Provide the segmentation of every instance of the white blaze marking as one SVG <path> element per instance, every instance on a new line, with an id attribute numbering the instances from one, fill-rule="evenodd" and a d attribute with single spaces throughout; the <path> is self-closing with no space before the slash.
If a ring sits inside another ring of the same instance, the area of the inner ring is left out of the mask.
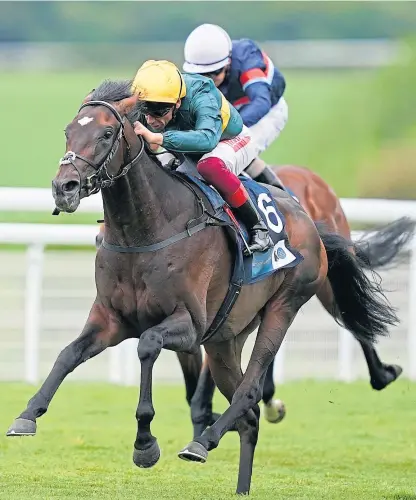
<path id="1" fill-rule="evenodd" d="M 82 126 L 84 126 L 94 120 L 94 118 L 88 117 L 83 117 L 82 119 L 78 120 L 78 123 Z"/>

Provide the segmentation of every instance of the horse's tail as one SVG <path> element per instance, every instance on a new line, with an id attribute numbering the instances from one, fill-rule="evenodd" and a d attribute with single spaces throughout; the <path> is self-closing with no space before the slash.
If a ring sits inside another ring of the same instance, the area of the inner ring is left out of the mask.
<path id="1" fill-rule="evenodd" d="M 368 269 L 380 268 L 385 266 L 390 263 L 391 265 L 395 265 L 395 259 L 399 253 L 411 239 L 414 234 L 416 226 L 416 222 L 407 217 L 402 217 L 368 235 L 366 235 L 355 243 L 355 252 L 357 257 L 360 261 L 362 266 Z"/>
<path id="2" fill-rule="evenodd" d="M 388 325 L 396 325 L 399 321 L 394 309 L 390 304 L 384 294 L 377 275 L 373 271 L 370 279 L 363 270 L 371 266 L 364 266 L 360 258 L 351 251 L 351 246 L 357 252 L 356 245 L 351 241 L 338 234 L 329 232 L 324 224 L 317 222 L 316 227 L 327 252 L 328 264 L 328 272 L 327 276 L 331 285 L 335 301 L 333 315 L 337 322 L 351 332 L 358 340 L 366 342 L 375 342 L 379 336 L 384 336 L 388 334 Z"/>

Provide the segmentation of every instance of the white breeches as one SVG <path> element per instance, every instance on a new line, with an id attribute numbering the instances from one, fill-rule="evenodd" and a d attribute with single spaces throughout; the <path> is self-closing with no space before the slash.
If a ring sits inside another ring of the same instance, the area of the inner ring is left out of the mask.
<path id="1" fill-rule="evenodd" d="M 268 113 L 254 125 L 250 129 L 252 137 L 256 145 L 256 156 L 257 156 L 267 149 L 274 140 L 278 137 L 285 126 L 288 118 L 288 106 L 283 96 L 281 97 L 278 103 L 270 109 Z"/>
<path id="2" fill-rule="evenodd" d="M 228 170 L 236 175 L 240 175 L 254 159 L 256 156 L 256 145 L 252 137 L 251 130 L 244 125 L 242 132 L 234 138 L 222 141 L 209 153 L 202 156 L 201 161 L 208 158 L 213 157 L 221 159 L 225 164 Z"/>

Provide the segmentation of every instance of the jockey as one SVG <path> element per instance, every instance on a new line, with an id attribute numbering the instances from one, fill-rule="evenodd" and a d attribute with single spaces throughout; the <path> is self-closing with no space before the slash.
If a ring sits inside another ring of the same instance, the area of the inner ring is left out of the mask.
<path id="1" fill-rule="evenodd" d="M 141 102 L 142 110 L 147 126 L 135 121 L 135 133 L 142 136 L 147 143 L 161 146 L 167 150 L 197 155 L 198 159 L 197 168 L 202 177 L 216 188 L 245 224 L 250 232 L 249 247 L 251 251 L 265 251 L 273 246 L 268 230 L 241 181 L 237 177 L 255 157 L 255 148 L 248 129 L 244 125 L 239 113 L 228 102 L 214 84 L 212 80 L 199 75 L 182 74 L 174 64 L 168 61 L 149 60 L 140 67 L 132 83 L 132 93 L 138 95 Z"/>
<path id="2" fill-rule="evenodd" d="M 184 49 L 184 59 L 183 70 L 188 73 L 199 74 L 212 78 L 215 84 L 240 113 L 246 126 L 250 128 L 252 137 L 257 146 L 256 156 L 264 151 L 279 135 L 285 126 L 288 115 L 288 108 L 283 95 L 286 85 L 284 77 L 274 65 L 268 56 L 261 50 L 255 42 L 249 39 L 231 40 L 227 32 L 217 25 L 209 24 L 202 24 L 192 31 L 186 41 Z M 284 188 L 280 180 L 270 167 L 266 165 L 262 159 L 256 158 L 250 167 L 250 173 L 255 180 L 279 187 Z"/>

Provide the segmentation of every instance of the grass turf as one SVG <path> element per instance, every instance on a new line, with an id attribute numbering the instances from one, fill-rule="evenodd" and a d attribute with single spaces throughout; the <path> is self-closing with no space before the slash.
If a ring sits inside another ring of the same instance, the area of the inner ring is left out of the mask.
<path id="1" fill-rule="evenodd" d="M 183 386 L 155 386 L 154 393 L 156 415 L 152 429 L 163 452 L 159 462 L 153 469 L 137 469 L 132 462 L 132 450 L 136 426 L 134 415 L 138 396 L 138 389 L 95 384 L 83 384 L 67 382 L 58 392 L 47 414 L 38 421 L 38 435 L 34 438 L 0 438 L 0 498 L 9 500 L 96 499 L 219 499 L 234 498 L 238 461 L 238 436 L 232 433 L 226 435 L 204 465 L 183 462 L 175 455 L 190 440 L 191 430 Z M 334 382 L 309 382 L 289 383 L 279 387 L 279 395 L 287 405 L 287 418 L 279 425 L 268 424 L 262 417 L 259 442 L 256 450 L 251 496 L 260 499 L 336 500 L 341 499 L 368 500 L 416 500 L 415 458 L 416 454 L 416 384 L 401 380 L 381 393 L 373 392 L 365 381 L 347 385 Z M 0 384 L 1 415 L 0 424 L 4 432 L 35 390 L 25 384 Z M 224 399 L 217 394 L 215 408 L 225 408 Z"/>

